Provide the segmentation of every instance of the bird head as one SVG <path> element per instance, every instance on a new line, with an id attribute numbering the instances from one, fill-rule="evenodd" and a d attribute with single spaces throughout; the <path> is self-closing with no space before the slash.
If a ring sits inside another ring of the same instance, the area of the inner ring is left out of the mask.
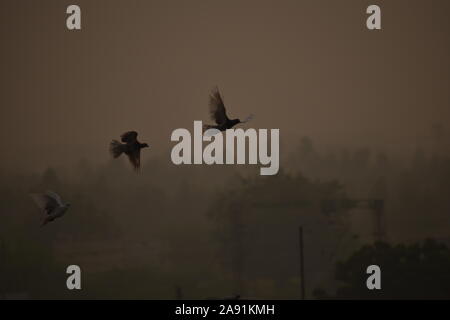
<path id="1" fill-rule="evenodd" d="M 143 143 L 142 146 L 142 148 L 146 148 L 150 146 L 146 143 Z"/>

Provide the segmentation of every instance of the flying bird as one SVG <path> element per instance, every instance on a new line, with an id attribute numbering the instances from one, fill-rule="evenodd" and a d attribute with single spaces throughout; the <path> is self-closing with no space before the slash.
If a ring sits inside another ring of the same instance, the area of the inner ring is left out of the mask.
<path id="1" fill-rule="evenodd" d="M 236 125 L 240 123 L 244 123 L 249 121 L 254 117 L 251 115 L 242 121 L 239 119 L 229 119 L 227 115 L 225 105 L 220 93 L 217 87 L 212 90 L 209 101 L 210 112 L 210 116 L 212 120 L 216 122 L 216 125 L 204 125 L 204 130 L 213 129 L 217 129 L 220 131 L 224 131 L 231 128 Z"/>
<path id="2" fill-rule="evenodd" d="M 51 191 L 47 191 L 46 193 L 35 193 L 31 194 L 31 196 L 37 205 L 42 211 L 44 213 L 44 217 L 41 226 L 43 226 L 50 222 L 54 221 L 54 220 L 63 216 L 70 207 L 70 203 L 63 203 L 60 196 L 56 193 Z"/>
<path id="3" fill-rule="evenodd" d="M 140 153 L 142 148 L 150 147 L 147 143 L 140 143 L 137 139 L 138 133 L 135 131 L 129 131 L 121 135 L 121 139 L 122 143 L 116 140 L 112 140 L 110 144 L 110 152 L 114 158 L 118 158 L 124 152 L 128 157 L 135 170 L 139 172 L 140 166 Z"/>

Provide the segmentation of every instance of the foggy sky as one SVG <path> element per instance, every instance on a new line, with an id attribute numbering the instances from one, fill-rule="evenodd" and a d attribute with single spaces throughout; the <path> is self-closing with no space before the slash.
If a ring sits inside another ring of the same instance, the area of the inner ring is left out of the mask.
<path id="1" fill-rule="evenodd" d="M 174 129 L 182 127 L 192 130 L 194 120 L 208 121 L 207 101 L 209 90 L 217 84 L 221 89 L 231 117 L 244 117 L 253 112 L 257 117 L 248 125 L 257 128 L 279 128 L 283 140 L 288 143 L 306 134 L 324 144 L 373 145 L 391 150 L 411 147 L 421 142 L 429 127 L 436 122 L 446 123 L 449 118 L 450 51 L 448 41 L 450 2 L 444 1 L 376 1 L 382 7 L 382 31 L 370 31 L 365 28 L 366 9 L 373 1 L 249 1 L 166 1 L 76 1 L 82 11 L 82 31 L 68 31 L 65 26 L 67 1 L 7 1 L 0 4 L 1 62 L 0 130 L 3 148 L 1 166 L 37 170 L 47 166 L 76 162 L 81 158 L 100 163 L 109 160 L 108 143 L 127 130 L 138 130 L 140 140 L 150 143 L 152 150 L 143 154 L 143 162 L 152 153 L 166 152 L 169 162 L 170 134 Z"/>

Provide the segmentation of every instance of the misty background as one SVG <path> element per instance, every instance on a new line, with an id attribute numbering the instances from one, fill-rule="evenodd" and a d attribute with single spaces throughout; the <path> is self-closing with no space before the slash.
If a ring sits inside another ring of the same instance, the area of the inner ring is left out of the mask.
<path id="1" fill-rule="evenodd" d="M 0 5 L 1 63 L 0 128 L 3 150 L 0 162 L 0 298 L 143 298 L 154 299 L 226 297 L 235 294 L 254 298 L 299 299 L 300 293 L 298 226 L 304 227 L 306 297 L 372 298 L 358 289 L 369 261 L 397 262 L 393 276 L 398 287 L 388 287 L 375 298 L 450 298 L 449 281 L 443 268 L 449 264 L 450 225 L 449 220 L 450 162 L 449 151 L 450 82 L 448 1 L 377 1 L 382 10 L 382 31 L 368 31 L 365 26 L 367 1 L 78 1 L 82 14 L 82 31 L 66 30 L 66 1 L 24 1 L 3 1 Z M 277 176 L 261 177 L 258 166 L 174 166 L 170 160 L 170 134 L 176 128 L 192 129 L 194 119 L 208 121 L 208 91 L 217 84 L 222 91 L 230 117 L 257 116 L 244 127 L 281 129 L 281 169 Z M 138 130 L 140 140 L 151 145 L 142 154 L 142 172 L 135 175 L 125 159 L 113 161 L 108 153 L 108 143 L 127 130 Z M 53 189 L 73 204 L 66 216 L 41 229 L 39 213 L 28 194 Z M 65 268 L 72 263 L 82 267 L 82 291 L 72 293 L 65 288 Z M 383 199 L 382 236 L 374 235 L 376 223 L 373 207 L 361 207 L 355 203 L 361 199 Z M 362 271 L 361 281 L 341 270 Z M 408 269 L 411 277 L 422 281 L 399 281 Z"/>

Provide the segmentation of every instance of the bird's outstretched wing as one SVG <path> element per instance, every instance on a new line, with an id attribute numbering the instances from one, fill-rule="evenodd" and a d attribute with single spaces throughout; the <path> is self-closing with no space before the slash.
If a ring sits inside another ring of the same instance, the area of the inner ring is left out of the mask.
<path id="1" fill-rule="evenodd" d="M 210 113 L 211 119 L 215 121 L 218 125 L 223 124 L 228 120 L 223 100 L 219 91 L 217 87 L 212 90 L 212 91 L 210 95 L 209 105 L 210 109 Z"/>
<path id="2" fill-rule="evenodd" d="M 140 170 L 140 150 L 138 150 L 128 155 L 129 160 L 130 162 L 133 166 L 136 172 Z"/>
<path id="3" fill-rule="evenodd" d="M 136 141 L 137 139 L 138 133 L 135 131 L 128 131 L 121 135 L 121 141 L 127 143 L 132 143 Z"/>
<path id="4" fill-rule="evenodd" d="M 54 210 L 59 207 L 57 200 L 47 194 L 37 193 L 33 193 L 35 194 L 30 194 L 30 195 L 40 209 L 44 211 L 47 214 L 49 214 Z"/>

